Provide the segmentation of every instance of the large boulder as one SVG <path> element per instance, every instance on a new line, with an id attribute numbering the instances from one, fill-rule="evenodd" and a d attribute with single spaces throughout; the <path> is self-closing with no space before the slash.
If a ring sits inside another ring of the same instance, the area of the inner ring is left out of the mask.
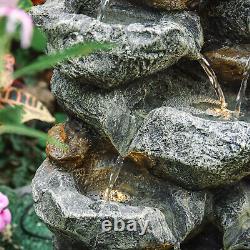
<path id="1" fill-rule="evenodd" d="M 209 1 L 209 7 L 204 14 L 207 18 L 206 23 L 209 25 L 204 29 L 206 30 L 205 35 L 207 42 L 209 43 L 215 39 L 217 44 L 222 44 L 227 43 L 235 46 L 238 43 L 249 43 L 250 39 L 250 4 L 249 0 L 230 0 L 214 1 Z M 212 35 L 212 40 L 210 36 L 210 35 Z"/>

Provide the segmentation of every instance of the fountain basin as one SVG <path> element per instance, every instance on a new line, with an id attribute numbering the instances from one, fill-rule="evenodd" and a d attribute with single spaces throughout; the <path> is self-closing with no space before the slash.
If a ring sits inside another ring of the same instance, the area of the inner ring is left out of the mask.
<path id="1" fill-rule="evenodd" d="M 115 188 L 122 190 L 125 186 L 131 186 L 130 196 L 131 200 L 120 202 L 115 201 L 106 202 L 100 199 L 98 194 L 81 193 L 72 173 L 62 172 L 57 167 L 46 160 L 37 172 L 33 182 L 33 190 L 34 206 L 37 214 L 49 227 L 55 234 L 57 238 L 70 239 L 61 249 L 65 249 L 65 245 L 79 245 L 79 248 L 74 248 L 74 250 L 91 249 L 98 249 L 102 250 L 109 249 L 172 249 L 173 246 L 177 246 L 188 237 L 195 235 L 195 230 L 202 225 L 204 218 L 209 210 L 208 206 L 210 197 L 206 192 L 190 192 L 151 177 L 149 178 L 141 172 L 135 167 L 129 168 L 129 172 L 123 171 L 120 176 Z M 114 230 L 114 223 L 121 219 L 126 225 L 133 220 L 136 224 L 138 230 L 134 231 L 130 231 L 126 229 L 120 231 Z M 112 225 L 112 229 L 107 232 L 102 230 L 103 221 L 110 221 Z M 148 225 L 146 232 L 142 235 L 139 225 L 141 224 Z M 94 182 L 97 187 L 99 182 Z"/>
<path id="2" fill-rule="evenodd" d="M 31 13 L 37 25 L 41 26 L 49 36 L 49 51 L 65 48 L 71 45 L 88 41 L 103 42 L 108 42 L 116 44 L 115 48 L 108 52 L 99 52 L 84 58 L 72 59 L 58 67 L 61 73 L 84 84 L 90 84 L 98 86 L 102 88 L 108 88 L 125 84 L 135 79 L 152 74 L 166 68 L 175 63 L 182 57 L 187 57 L 193 59 L 199 58 L 199 53 L 203 43 L 202 29 L 200 23 L 198 15 L 193 12 L 161 12 L 157 13 L 152 10 L 133 5 L 127 1 L 113 1 L 107 14 L 107 20 L 101 22 L 96 19 L 96 6 L 99 2 L 81 1 L 81 4 L 70 1 L 48 1 L 43 5 L 33 8 Z M 74 6 L 79 7 L 74 10 Z"/>

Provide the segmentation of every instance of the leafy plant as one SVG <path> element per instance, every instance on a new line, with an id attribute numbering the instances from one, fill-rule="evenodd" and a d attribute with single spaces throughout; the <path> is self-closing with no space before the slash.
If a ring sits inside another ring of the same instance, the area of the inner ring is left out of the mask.
<path id="1" fill-rule="evenodd" d="M 9 55 L 6 60 L 4 56 L 9 53 L 8 49 L 12 39 L 17 37 L 17 33 L 12 30 L 13 34 L 6 33 L 4 27 L 6 25 L 13 25 L 13 20 L 8 20 L 8 17 L 12 12 L 17 14 L 16 21 L 22 20 L 22 25 L 21 34 L 21 45 L 25 47 L 32 44 L 31 37 L 29 37 L 30 29 L 30 18 L 20 10 L 14 6 L 16 1 L 12 0 L 6 4 L 9 8 L 6 14 L 7 20 L 3 20 L 0 26 L 0 34 L 2 34 L 3 38 L 0 42 L 0 60 L 2 59 L 3 63 L 1 63 L 2 67 L 0 70 L 0 84 L 1 90 L 0 104 L 3 108 L 7 105 L 20 105 L 23 107 L 22 112 L 24 112 L 23 119 L 19 121 L 26 122 L 33 119 L 38 119 L 43 121 L 52 122 L 53 120 L 47 109 L 33 97 L 15 88 L 11 87 L 12 82 L 11 76 L 14 70 L 14 64 Z M 19 78 L 24 76 L 33 74 L 52 67 L 61 62 L 70 58 L 75 57 L 85 56 L 101 49 L 106 50 L 111 48 L 110 44 L 92 43 L 87 43 L 85 44 L 78 44 L 62 51 L 58 51 L 50 55 L 42 56 L 30 65 L 24 67 L 14 72 L 13 79 Z M 18 128 L 12 124 L 8 124 L 8 127 L 2 124 L 0 128 L 0 133 L 16 133 L 28 136 L 40 138 L 42 136 L 41 132 L 30 129 L 24 126 L 20 127 L 20 123 Z M 20 1 L 18 6 L 24 9 L 30 8 L 33 4 L 28 0 Z M 34 36 L 41 36 L 41 32 L 37 30 L 34 34 Z M 35 106 L 26 99 L 34 100 Z M 12 112 L 14 111 L 7 108 L 4 112 Z M 45 43 L 41 43 L 39 47 L 43 47 Z M 13 100 L 13 95 L 8 93 L 14 93 L 15 97 Z M 2 6 L 2 12 L 5 13 L 4 8 Z M 23 31 L 28 28 L 28 32 Z M 30 41 L 26 40 L 30 38 Z M 36 42 L 39 39 L 35 39 Z"/>

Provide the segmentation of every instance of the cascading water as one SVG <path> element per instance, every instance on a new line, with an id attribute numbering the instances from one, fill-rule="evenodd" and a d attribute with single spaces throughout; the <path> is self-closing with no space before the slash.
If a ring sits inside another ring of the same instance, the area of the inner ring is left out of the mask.
<path id="1" fill-rule="evenodd" d="M 98 12 L 97 19 L 98 21 L 102 21 L 105 16 L 105 13 L 106 11 L 109 6 L 110 2 L 110 0 L 101 0 L 100 6 Z"/>
<path id="2" fill-rule="evenodd" d="M 106 201 L 109 201 L 110 197 L 110 194 L 118 178 L 122 168 L 123 164 L 123 158 L 120 156 L 119 155 L 115 163 L 115 164 L 112 168 L 109 180 L 109 183 L 107 188 L 105 192 L 105 196 L 104 197 Z"/>
<path id="3" fill-rule="evenodd" d="M 226 108 L 227 104 L 225 100 L 225 97 L 223 91 L 221 87 L 214 71 L 209 63 L 206 58 L 202 55 L 200 55 L 200 57 L 199 62 L 209 78 L 210 81 L 218 97 L 221 104 L 221 109 L 222 109 Z"/>
<path id="4" fill-rule="evenodd" d="M 238 116 L 239 116 L 241 110 L 241 106 L 243 101 L 245 97 L 245 94 L 249 77 L 250 73 L 250 58 L 249 58 L 246 65 L 245 70 L 243 74 L 243 78 L 240 89 L 237 96 L 236 101 L 235 111 Z"/>

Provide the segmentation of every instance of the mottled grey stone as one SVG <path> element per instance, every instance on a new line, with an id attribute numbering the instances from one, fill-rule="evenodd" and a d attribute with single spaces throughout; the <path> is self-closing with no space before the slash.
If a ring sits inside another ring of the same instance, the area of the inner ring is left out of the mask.
<path id="1" fill-rule="evenodd" d="M 196 117 L 185 112 L 169 107 L 162 107 L 151 112 L 136 135 L 130 146 L 130 151 L 142 152 L 147 155 L 156 162 L 155 166 L 152 171 L 161 176 L 165 176 L 175 180 L 191 188 L 203 188 L 220 185 L 233 182 L 238 180 L 250 173 L 250 124 L 244 122 L 218 121 L 212 121 L 207 119 Z"/>
<path id="2" fill-rule="evenodd" d="M 149 75 L 164 69 L 175 63 L 182 57 L 188 57 L 192 59 L 197 59 L 200 55 L 200 50 L 203 44 L 203 35 L 198 15 L 192 12 L 173 13 L 171 12 L 157 12 L 132 5 L 127 1 L 112 1 L 111 6 L 107 14 L 107 20 L 101 22 L 96 19 L 97 13 L 91 13 L 97 9 L 94 1 L 70 2 L 74 7 L 65 7 L 64 2 L 60 3 L 51 1 L 41 6 L 32 8 L 31 13 L 36 23 L 44 29 L 48 35 L 49 51 L 65 48 L 73 44 L 89 41 L 116 43 L 115 47 L 110 52 L 98 52 L 83 58 L 72 59 L 58 67 L 61 72 L 71 78 L 76 79 L 83 84 L 92 84 L 100 87 L 107 88 L 124 84 L 140 77 Z M 77 5 L 76 13 L 71 13 Z"/>
<path id="3" fill-rule="evenodd" d="M 47 159 L 37 172 L 33 182 L 33 195 L 35 203 L 34 206 L 37 214 L 59 238 L 64 238 L 67 243 L 71 242 L 77 246 L 82 242 L 82 248 L 103 250 L 108 249 L 144 249 L 147 247 L 158 248 L 155 246 L 177 246 L 188 237 L 191 237 L 204 221 L 210 208 L 209 205 L 211 202 L 209 194 L 204 192 L 191 192 L 165 182 L 159 180 L 150 175 L 148 176 L 133 165 L 122 170 L 122 171 L 115 187 L 118 190 L 125 186 L 131 185 L 130 190 L 129 201 L 123 202 L 106 202 L 97 198 L 89 193 L 81 194 L 77 188 L 72 174 L 59 171 Z M 125 221 L 132 220 L 145 222 L 149 220 L 149 227 L 144 236 L 139 235 L 139 230 L 136 232 L 130 232 L 126 231 L 120 232 L 111 231 L 107 233 L 101 231 L 101 222 L 106 219 L 113 221 L 114 218 L 121 219 Z M 98 181 L 94 186 L 99 192 L 98 185 Z"/>
<path id="4" fill-rule="evenodd" d="M 224 239 L 223 237 L 224 245 L 224 249 L 231 250 L 237 250 L 250 249 L 250 183 L 242 182 L 234 186 L 227 187 L 223 189 L 217 191 L 215 197 L 215 209 L 216 221 L 219 225 L 224 234 Z"/>
<path id="5" fill-rule="evenodd" d="M 178 107 L 187 111 L 200 112 L 191 106 L 194 102 L 204 101 L 208 96 L 212 101 L 217 100 L 211 87 L 209 82 L 195 79 L 179 70 L 172 68 L 161 73 L 139 80 L 131 82 L 129 85 L 107 91 L 82 85 L 80 82 L 73 81 L 55 70 L 51 84 L 52 91 L 61 105 L 66 111 L 82 120 L 97 131 L 101 135 L 108 138 L 119 152 L 124 156 L 127 154 L 129 147 L 137 132 L 150 112 L 155 109 L 164 106 Z"/>
<path id="6" fill-rule="evenodd" d="M 213 101 L 213 91 L 210 87 L 209 83 L 193 79 L 177 70 L 170 69 L 162 73 L 137 81 L 133 82 L 128 86 L 110 91 L 102 91 L 83 86 L 77 82 L 72 82 L 56 72 L 52 82 L 52 91 L 57 97 L 60 104 L 70 113 L 78 117 L 103 136 L 109 139 L 122 156 L 126 156 L 134 151 L 142 153 L 158 163 L 153 170 L 156 174 L 172 179 L 189 188 L 202 188 L 231 183 L 249 174 L 250 130 L 250 124 L 245 122 L 212 120 L 205 111 L 193 107 L 200 101 Z M 207 107 L 211 107 L 210 103 Z"/>
<path id="7" fill-rule="evenodd" d="M 237 43 L 250 43 L 250 0 L 229 0 L 227 1 L 210 1 L 211 4 L 210 9 L 207 13 L 208 13 L 208 17 L 209 25 L 206 31 L 211 34 L 214 34 L 220 44 L 229 39 L 231 44 L 235 45 Z"/>

